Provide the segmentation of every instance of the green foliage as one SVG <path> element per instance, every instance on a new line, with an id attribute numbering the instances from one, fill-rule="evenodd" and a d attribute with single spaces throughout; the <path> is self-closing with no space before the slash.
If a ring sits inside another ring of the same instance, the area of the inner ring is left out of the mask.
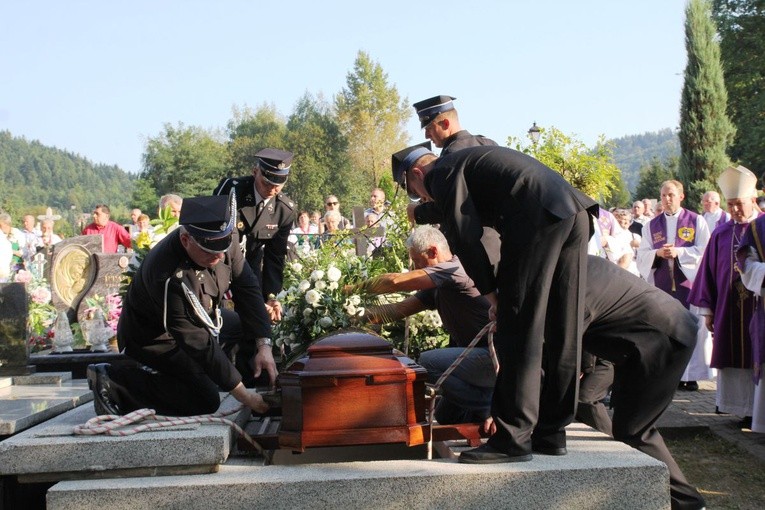
<path id="1" fill-rule="evenodd" d="M 540 139 L 536 144 L 528 145 L 522 145 L 521 140 L 513 137 L 508 138 L 507 145 L 532 156 L 562 175 L 571 185 L 602 203 L 607 202 L 620 186 L 621 172 L 613 162 L 613 145 L 601 136 L 594 148 L 589 148 L 582 142 L 571 136 L 566 135 L 555 127 L 541 129 Z"/>
<path id="2" fill-rule="evenodd" d="M 709 0 L 690 0 L 687 6 L 685 23 L 687 59 L 681 102 L 680 132 L 681 156 L 679 170 L 680 180 L 687 185 L 703 180 L 714 181 L 729 163 L 726 151 L 735 134 L 735 128 L 726 115 L 727 97 L 720 58 L 720 50 L 716 35 L 716 29 L 711 16 L 711 8 Z"/>
<path id="3" fill-rule="evenodd" d="M 357 195 L 368 192 L 363 186 L 358 172 L 353 171 L 347 153 L 348 141 L 342 133 L 328 103 L 321 98 L 314 98 L 306 93 L 298 102 L 287 123 L 287 147 L 297 155 L 284 191 L 305 210 L 324 210 L 324 200 L 327 195 L 332 194 L 336 195 L 342 204 L 353 204 Z"/>
<path id="4" fill-rule="evenodd" d="M 614 162 L 620 169 L 624 180 L 629 191 L 634 192 L 638 184 L 641 169 L 649 164 L 654 159 L 664 161 L 672 157 L 678 157 L 680 153 L 679 140 L 676 133 L 669 127 L 655 132 L 648 132 L 637 135 L 629 135 L 611 140 L 614 147 L 613 154 Z"/>
<path id="5" fill-rule="evenodd" d="M 607 208 L 616 207 L 631 207 L 631 195 L 624 180 L 620 175 L 610 198 L 604 201 L 603 205 Z"/>
<path id="6" fill-rule="evenodd" d="M 400 97 L 396 87 L 387 83 L 388 78 L 379 63 L 373 62 L 367 53 L 359 50 L 353 70 L 346 75 L 346 86 L 335 98 L 338 122 L 349 143 L 348 152 L 353 168 L 365 176 L 367 191 L 377 186 L 384 174 L 389 173 L 390 155 L 405 146 L 408 141 L 405 125 L 411 114 L 407 100 Z"/>
<path id="7" fill-rule="evenodd" d="M 737 129 L 735 138 L 728 151 L 731 158 L 749 168 L 759 175 L 765 172 L 765 153 L 762 149 L 762 142 L 765 137 L 765 57 L 765 0 L 714 0 L 713 12 L 720 37 L 720 46 L 724 70 L 725 83 L 728 94 L 728 113 Z"/>
<path id="8" fill-rule="evenodd" d="M 153 216 L 153 211 L 157 210 L 160 197 L 149 179 L 143 178 L 139 178 L 135 182 L 134 190 L 131 199 L 131 205 L 142 210 L 148 215 Z"/>
<path id="9" fill-rule="evenodd" d="M 88 210 L 98 203 L 106 203 L 113 209 L 128 206 L 128 198 L 132 192 L 135 177 L 114 166 L 95 164 L 78 155 L 54 148 L 44 146 L 40 142 L 14 137 L 7 131 L 0 131 L 0 185 L 2 189 L 0 196 L 0 208 L 10 214 L 16 222 L 25 214 L 44 214 L 46 207 L 51 207 L 54 214 L 59 214 L 68 220 L 72 204 L 76 211 Z M 56 231 L 63 231 L 62 221 L 56 224 Z"/>
<path id="10" fill-rule="evenodd" d="M 222 177 L 227 173 L 227 153 L 221 135 L 195 127 L 186 127 L 180 122 L 176 128 L 166 123 L 161 134 L 148 140 L 143 158 L 144 170 L 140 177 L 149 182 L 159 196 L 169 193 L 175 193 L 183 197 L 209 195 Z"/>
<path id="11" fill-rule="evenodd" d="M 677 178 L 677 172 L 679 161 L 678 157 L 672 157 L 662 162 L 656 157 L 649 163 L 641 168 L 639 181 L 633 196 L 634 200 L 641 200 L 645 198 L 658 198 L 660 194 L 661 183 L 668 180 Z"/>
<path id="12" fill-rule="evenodd" d="M 289 151 L 286 138 L 287 132 L 286 123 L 273 104 L 264 104 L 255 110 L 245 107 L 240 109 L 235 107 L 233 113 L 233 118 L 229 121 L 227 129 L 229 138 L 228 149 L 229 171 L 228 175 L 233 176 L 250 175 L 256 162 L 256 153 L 265 148 L 277 148 Z"/>

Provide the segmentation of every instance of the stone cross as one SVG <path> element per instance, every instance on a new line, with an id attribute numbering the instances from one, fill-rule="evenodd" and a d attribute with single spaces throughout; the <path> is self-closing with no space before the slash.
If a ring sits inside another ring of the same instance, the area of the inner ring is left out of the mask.
<path id="1" fill-rule="evenodd" d="M 57 221 L 63 218 L 59 215 L 57 214 L 53 215 L 52 208 L 48 207 L 46 210 L 46 214 L 37 216 L 37 219 L 41 221 L 48 220 Z"/>

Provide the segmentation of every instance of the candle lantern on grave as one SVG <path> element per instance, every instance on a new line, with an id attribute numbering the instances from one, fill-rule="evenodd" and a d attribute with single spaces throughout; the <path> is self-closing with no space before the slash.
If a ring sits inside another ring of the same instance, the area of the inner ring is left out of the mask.
<path id="1" fill-rule="evenodd" d="M 44 276 L 44 266 L 46 265 L 45 256 L 43 253 L 38 253 L 34 255 L 31 266 L 31 271 L 33 275 L 36 279 L 42 279 Z"/>
<path id="2" fill-rule="evenodd" d="M 57 353 L 72 352 L 73 350 L 72 345 L 74 340 L 69 321 L 66 312 L 60 310 L 55 323 L 54 330 L 53 347 L 52 352 Z"/>

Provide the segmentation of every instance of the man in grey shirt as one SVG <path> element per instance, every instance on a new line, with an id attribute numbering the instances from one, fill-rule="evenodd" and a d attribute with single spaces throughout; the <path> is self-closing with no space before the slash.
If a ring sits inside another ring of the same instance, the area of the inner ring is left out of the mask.
<path id="1" fill-rule="evenodd" d="M 406 241 L 416 269 L 406 273 L 388 273 L 360 284 L 366 292 L 377 294 L 411 291 L 418 291 L 401 302 L 367 308 L 366 317 L 373 323 L 389 322 L 430 309 L 437 310 L 442 320 L 444 330 L 450 334 L 450 347 L 423 352 L 418 361 L 428 371 L 430 382 L 435 382 L 488 322 L 489 301 L 482 296 L 456 256 L 451 253 L 445 237 L 437 228 L 421 225 Z M 486 340 L 482 339 L 442 384 L 443 396 L 434 415 L 440 424 L 471 422 L 485 422 L 490 416 L 490 402 L 496 378 Z"/>

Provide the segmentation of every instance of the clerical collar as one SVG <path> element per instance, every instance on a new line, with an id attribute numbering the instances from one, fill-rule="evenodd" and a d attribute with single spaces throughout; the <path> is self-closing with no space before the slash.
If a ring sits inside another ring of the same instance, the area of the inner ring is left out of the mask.
<path id="1" fill-rule="evenodd" d="M 678 208 L 678 210 L 673 214 L 669 214 L 671 213 L 664 212 L 665 216 L 670 217 L 677 217 L 681 211 L 682 209 L 683 208 Z"/>

